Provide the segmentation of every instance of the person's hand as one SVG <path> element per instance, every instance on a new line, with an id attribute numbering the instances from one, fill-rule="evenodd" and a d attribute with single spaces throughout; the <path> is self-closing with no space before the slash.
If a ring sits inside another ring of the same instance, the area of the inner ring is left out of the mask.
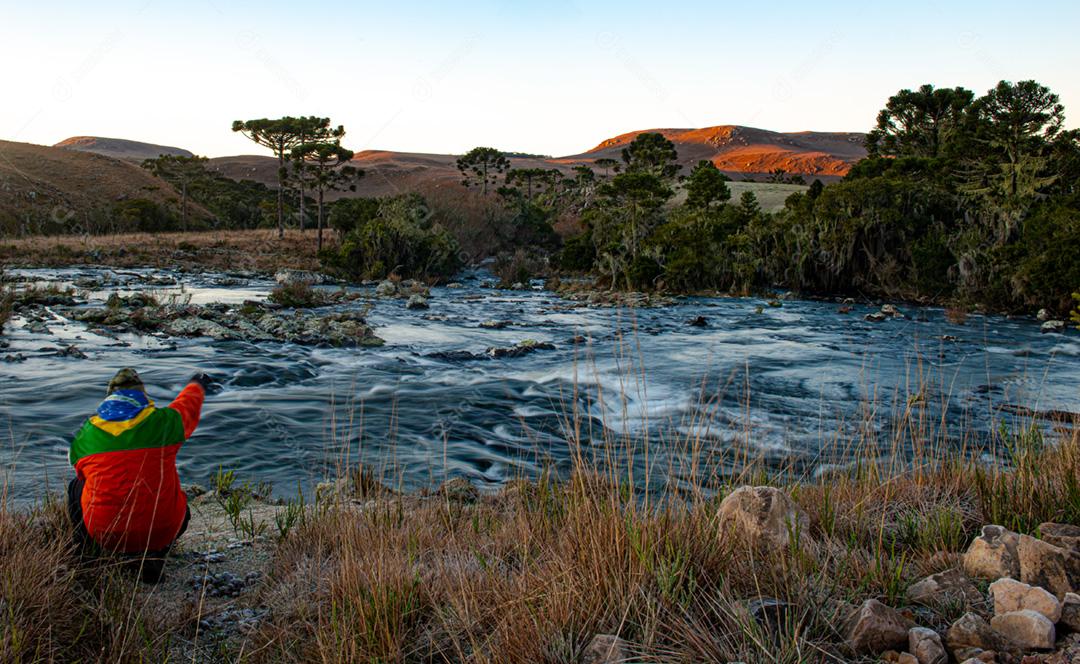
<path id="1" fill-rule="evenodd" d="M 216 381 L 207 374 L 202 372 L 198 372 L 190 379 L 189 383 L 196 383 L 203 387 L 204 391 L 208 393 L 217 385 Z"/>

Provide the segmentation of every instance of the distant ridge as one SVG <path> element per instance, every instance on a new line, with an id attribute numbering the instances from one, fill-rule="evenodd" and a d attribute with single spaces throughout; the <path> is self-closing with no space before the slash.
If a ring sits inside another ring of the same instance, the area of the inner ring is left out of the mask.
<path id="1" fill-rule="evenodd" d="M 184 149 L 124 139 L 89 136 L 75 136 L 56 143 L 54 147 L 93 153 L 129 161 L 141 162 L 146 159 L 151 159 L 163 155 L 192 157 L 193 153 Z"/>
<path id="2" fill-rule="evenodd" d="M 607 158 L 619 159 L 622 149 L 641 133 L 652 132 L 661 133 L 676 145 L 681 162 L 686 168 L 702 160 L 710 160 L 720 169 L 731 173 L 766 174 L 781 169 L 790 174 L 837 177 L 845 175 L 854 163 L 866 156 L 864 144 L 866 134 L 855 132 L 803 132 L 785 133 L 735 125 L 722 125 L 697 129 L 655 129 L 634 131 L 610 138 L 584 153 L 561 158 L 556 161 L 570 163 Z"/>

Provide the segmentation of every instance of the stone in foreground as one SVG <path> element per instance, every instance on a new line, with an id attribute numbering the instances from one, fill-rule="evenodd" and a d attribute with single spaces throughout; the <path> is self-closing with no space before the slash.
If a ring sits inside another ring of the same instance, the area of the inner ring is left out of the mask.
<path id="1" fill-rule="evenodd" d="M 1026 535 L 1020 535 L 1018 549 L 1020 573 L 1019 579 L 1023 582 L 1035 586 L 1039 586 L 1048 590 L 1059 597 L 1073 591 L 1080 579 L 1080 555 Z"/>
<path id="2" fill-rule="evenodd" d="M 874 599 L 870 599 L 863 603 L 852 618 L 848 639 L 848 644 L 853 651 L 859 654 L 877 655 L 887 650 L 896 650 L 904 648 L 908 643 L 908 631 L 911 626 L 909 621 L 904 616 L 894 609 Z"/>
<path id="3" fill-rule="evenodd" d="M 1062 612 L 1060 620 L 1060 624 L 1075 632 L 1080 632 L 1080 595 L 1073 593 L 1067 593 L 1062 604 Z"/>
<path id="4" fill-rule="evenodd" d="M 908 633 L 908 651 L 913 654 L 919 664 L 947 664 L 948 657 L 939 634 L 933 630 L 922 627 L 912 627 Z"/>
<path id="5" fill-rule="evenodd" d="M 906 598 L 909 603 L 916 604 L 931 605 L 954 600 L 963 600 L 970 603 L 982 601 L 983 597 L 973 582 L 961 571 L 957 569 L 952 569 L 931 575 L 911 585 L 906 594 Z"/>
<path id="6" fill-rule="evenodd" d="M 793 535 L 798 531 L 801 537 L 807 537 L 808 518 L 798 505 L 785 493 L 776 488 L 764 486 L 754 487 L 745 486 L 735 490 L 721 502 L 717 513 L 722 536 L 733 532 L 748 537 L 751 541 L 775 547 L 785 547 L 790 544 Z"/>
<path id="7" fill-rule="evenodd" d="M 964 571 L 971 577 L 992 581 L 1005 577 L 1018 578 L 1020 573 L 1018 550 L 1019 536 L 999 525 L 988 525 L 983 527 L 980 535 L 973 540 L 963 558 Z"/>
<path id="8" fill-rule="evenodd" d="M 1070 524 L 1050 523 L 1044 523 L 1039 526 L 1039 533 L 1040 537 L 1043 541 L 1066 550 L 1080 554 L 1080 526 Z"/>
<path id="9" fill-rule="evenodd" d="M 1025 610 L 1032 610 L 1045 616 L 1053 623 L 1059 622 L 1062 612 L 1062 604 L 1053 594 L 1042 588 L 1029 585 L 1006 577 L 999 580 L 990 585 L 989 590 L 993 598 L 995 615 L 1002 615 L 1008 613 Z"/>
<path id="10" fill-rule="evenodd" d="M 618 636 L 607 634 L 600 634 L 593 637 L 582 653 L 581 660 L 582 664 L 615 664 L 627 661 L 630 655 L 628 642 Z"/>
<path id="11" fill-rule="evenodd" d="M 1029 649 L 1048 649 L 1053 648 L 1056 636 L 1054 624 L 1045 616 L 1035 611 L 1029 610 L 1021 610 L 995 616 L 991 621 L 991 628 L 1022 648 Z"/>
<path id="12" fill-rule="evenodd" d="M 965 614 L 952 625 L 947 632 L 945 639 L 948 649 L 959 662 L 983 651 L 995 651 L 1006 649 L 1008 644 L 1003 638 L 992 629 L 990 624 L 977 614 L 969 612 Z"/>

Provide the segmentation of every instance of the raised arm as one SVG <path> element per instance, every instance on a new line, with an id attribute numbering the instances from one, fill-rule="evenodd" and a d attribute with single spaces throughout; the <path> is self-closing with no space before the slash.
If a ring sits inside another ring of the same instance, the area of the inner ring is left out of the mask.
<path id="1" fill-rule="evenodd" d="M 181 415 L 185 439 L 189 438 L 194 432 L 199 422 L 201 410 L 204 401 L 206 390 L 206 386 L 210 384 L 210 379 L 204 374 L 197 374 L 182 390 L 169 406 Z"/>

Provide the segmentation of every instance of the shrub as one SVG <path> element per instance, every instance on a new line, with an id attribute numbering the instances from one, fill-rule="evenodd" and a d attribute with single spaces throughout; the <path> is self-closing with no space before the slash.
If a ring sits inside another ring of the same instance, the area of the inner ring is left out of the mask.
<path id="1" fill-rule="evenodd" d="M 136 198 L 122 201 L 116 203 L 113 210 L 120 228 L 130 231 L 139 231 L 152 232 L 174 230 L 179 227 L 176 216 L 158 203 L 147 199 Z"/>
<path id="2" fill-rule="evenodd" d="M 392 273 L 411 278 L 423 278 L 437 276 L 450 276 L 460 269 L 462 262 L 457 242 L 444 228 L 432 222 L 430 212 L 423 198 L 415 193 L 380 200 L 377 216 L 368 219 L 358 218 L 356 227 L 347 234 L 336 252 L 325 252 L 322 257 L 328 266 L 352 278 L 369 279 L 383 278 Z"/>
<path id="3" fill-rule="evenodd" d="M 541 276 L 545 273 L 546 263 L 543 258 L 519 248 L 514 254 L 500 254 L 493 266 L 493 272 L 500 279 L 499 288 L 509 288 L 516 284 L 528 284 L 531 279 Z"/>
<path id="4" fill-rule="evenodd" d="M 303 281 L 298 281 L 280 285 L 274 288 L 267 297 L 269 301 L 289 308 L 306 308 L 322 306 L 328 304 L 330 300 L 326 293 L 320 290 L 313 288 L 311 282 Z"/>
<path id="5" fill-rule="evenodd" d="M 596 259 L 596 252 L 591 234 L 587 231 L 580 234 L 566 239 L 562 250 L 559 254 L 557 260 L 559 267 L 564 270 L 578 272 L 583 272 L 591 269 Z"/>

